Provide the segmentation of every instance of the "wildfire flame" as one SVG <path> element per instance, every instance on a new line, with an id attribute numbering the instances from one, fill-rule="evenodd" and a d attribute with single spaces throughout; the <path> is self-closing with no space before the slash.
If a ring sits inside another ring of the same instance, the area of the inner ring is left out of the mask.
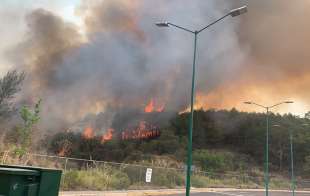
<path id="1" fill-rule="evenodd" d="M 63 146 L 58 153 L 58 156 L 64 157 L 66 153 L 66 150 Z"/>
<path id="2" fill-rule="evenodd" d="M 144 111 L 146 113 L 150 113 L 155 111 L 158 112 L 163 112 L 164 108 L 164 105 L 162 105 L 156 108 L 155 105 L 154 101 L 152 98 L 149 103 L 145 106 Z"/>
<path id="3" fill-rule="evenodd" d="M 70 150 L 71 144 L 68 140 L 65 140 L 60 149 L 58 153 L 57 152 L 58 156 L 64 157 Z"/>
<path id="4" fill-rule="evenodd" d="M 154 103 L 152 98 L 149 103 L 148 103 L 144 109 L 145 112 L 148 113 L 153 112 L 154 108 Z"/>
<path id="5" fill-rule="evenodd" d="M 82 134 L 85 139 L 90 139 L 94 137 L 94 133 L 92 128 L 90 127 L 86 127 L 84 130 L 83 134 Z"/>
<path id="6" fill-rule="evenodd" d="M 163 112 L 164 110 L 164 105 L 160 106 L 159 109 L 158 107 L 156 111 L 159 112 Z"/>
<path id="7" fill-rule="evenodd" d="M 103 143 L 112 139 L 113 137 L 113 135 L 114 129 L 111 128 L 110 127 L 106 133 L 102 135 L 101 142 Z"/>
<path id="8" fill-rule="evenodd" d="M 145 121 L 141 121 L 136 129 L 132 130 L 126 130 L 122 132 L 122 138 L 123 140 L 134 139 L 146 139 L 155 137 L 160 135 L 160 133 L 158 129 L 154 126 L 148 125 Z"/>

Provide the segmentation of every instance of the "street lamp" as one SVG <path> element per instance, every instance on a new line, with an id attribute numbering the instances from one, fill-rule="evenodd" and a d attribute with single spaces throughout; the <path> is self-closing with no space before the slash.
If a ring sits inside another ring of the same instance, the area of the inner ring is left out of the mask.
<path id="1" fill-rule="evenodd" d="M 284 104 L 289 104 L 294 102 L 292 101 L 286 101 L 275 104 L 271 106 L 265 106 L 258 104 L 254 102 L 246 101 L 248 102 L 244 102 L 244 104 L 248 104 L 255 105 L 262 108 L 266 109 L 266 136 L 265 153 L 265 169 L 264 173 L 265 187 L 265 196 L 268 196 L 269 190 L 268 191 L 269 187 L 269 113 L 270 109 L 271 109 L 277 106 Z"/>
<path id="2" fill-rule="evenodd" d="M 204 27 L 198 30 L 191 30 L 181 26 L 168 22 L 160 22 L 155 24 L 159 27 L 174 27 L 185 31 L 190 33 L 194 35 L 194 52 L 193 59 L 192 74 L 191 93 L 190 114 L 189 118 L 188 139 L 187 160 L 186 184 L 186 196 L 189 196 L 190 192 L 190 185 L 192 158 L 192 143 L 193 121 L 194 111 L 193 107 L 194 103 L 195 87 L 195 70 L 196 62 L 197 42 L 197 38 L 199 33 L 203 31 L 209 27 L 222 20 L 228 16 L 232 16 L 233 17 L 238 16 L 247 12 L 247 6 L 243 6 L 236 9 L 231 10 L 230 12 L 218 19 Z"/>
<path id="3" fill-rule="evenodd" d="M 289 132 L 290 144 L 290 154 L 291 170 L 291 184 L 292 196 L 295 196 L 295 185 L 294 168 L 294 162 L 293 145 L 293 129 L 290 128 Z M 273 125 L 273 127 L 282 127 L 282 126 L 278 124 L 274 124 L 276 125 Z"/>

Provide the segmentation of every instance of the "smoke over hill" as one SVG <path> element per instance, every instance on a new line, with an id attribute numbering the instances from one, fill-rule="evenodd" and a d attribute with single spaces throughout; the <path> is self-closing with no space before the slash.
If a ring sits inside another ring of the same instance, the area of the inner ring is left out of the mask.
<path id="1" fill-rule="evenodd" d="M 181 111 L 187 108 L 189 100 L 193 41 L 191 35 L 171 29 L 159 29 L 153 24 L 158 21 L 166 20 L 195 29 L 216 19 L 232 9 L 245 3 L 249 5 L 249 14 L 238 18 L 228 18 L 199 37 L 197 71 L 197 107 L 234 107 L 246 99 L 265 101 L 276 91 L 273 101 L 283 98 L 294 98 L 308 101 L 306 92 L 302 90 L 309 83 L 308 60 L 306 41 L 310 38 L 306 24 L 305 7 L 310 6 L 306 1 L 247 1 L 199 0 L 188 3 L 182 3 L 178 0 L 162 1 L 153 1 L 99 0 L 97 1 L 84 1 L 76 11 L 84 21 L 84 34 L 79 33 L 78 27 L 65 21 L 54 13 L 41 9 L 34 10 L 25 17 L 28 28 L 24 41 L 16 47 L 14 58 L 16 66 L 26 71 L 28 75 L 23 94 L 23 100 L 30 102 L 40 97 L 43 101 L 43 115 L 42 122 L 45 128 L 54 128 L 63 123 L 71 123 L 82 118 L 87 114 L 108 111 L 119 111 L 123 108 L 143 109 L 151 100 L 156 108 L 164 107 L 167 111 Z"/>

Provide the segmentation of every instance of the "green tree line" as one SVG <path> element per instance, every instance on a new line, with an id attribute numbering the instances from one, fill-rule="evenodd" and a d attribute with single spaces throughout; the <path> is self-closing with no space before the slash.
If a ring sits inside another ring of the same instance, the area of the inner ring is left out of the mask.
<path id="1" fill-rule="evenodd" d="M 230 110 L 199 110 L 195 111 L 193 138 L 193 153 L 194 163 L 203 170 L 212 171 L 226 171 L 245 170 L 252 165 L 262 168 L 264 160 L 264 152 L 266 132 L 266 116 L 262 113 L 254 113 L 240 112 L 235 109 Z M 168 124 L 161 128 L 161 134 L 158 138 L 143 140 L 131 140 L 123 141 L 119 139 L 115 139 L 101 144 L 99 136 L 90 139 L 86 139 L 79 133 L 58 133 L 50 139 L 49 151 L 57 154 L 65 147 L 66 156 L 70 156 L 89 159 L 88 158 L 100 160 L 123 162 L 128 162 L 139 161 L 147 159 L 153 155 L 167 155 L 181 162 L 185 162 L 187 142 L 188 112 L 181 114 L 175 114 Z M 310 122 L 308 127 L 307 125 L 308 119 L 296 117 L 290 114 L 281 115 L 270 113 L 270 166 L 272 171 L 286 173 L 289 171 L 290 156 L 289 141 L 289 131 L 293 131 L 294 146 L 296 171 L 298 175 L 310 176 Z M 281 127 L 276 127 L 272 125 L 281 125 Z"/>

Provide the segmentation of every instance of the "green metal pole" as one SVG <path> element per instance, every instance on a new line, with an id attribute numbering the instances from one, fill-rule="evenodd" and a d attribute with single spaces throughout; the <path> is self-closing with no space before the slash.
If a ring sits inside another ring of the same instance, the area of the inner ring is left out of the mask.
<path id="1" fill-rule="evenodd" d="M 194 55 L 193 59 L 192 76 L 191 96 L 191 110 L 189 120 L 188 139 L 187 159 L 187 165 L 186 184 L 186 196 L 190 196 L 191 179 L 191 175 L 192 157 L 192 138 L 193 126 L 194 108 L 195 88 L 195 73 L 196 59 L 197 41 L 197 37 L 198 33 L 199 32 L 195 31 L 194 35 Z"/>
<path id="2" fill-rule="evenodd" d="M 292 196 L 295 196 L 295 184 L 294 169 L 294 162 L 293 147 L 293 133 L 291 132 L 293 132 L 291 129 L 290 134 L 290 149 L 291 165 L 291 182 Z"/>
<path id="3" fill-rule="evenodd" d="M 268 196 L 269 190 L 268 191 L 269 187 L 269 107 L 266 107 L 266 138 L 265 155 L 265 196 Z"/>

